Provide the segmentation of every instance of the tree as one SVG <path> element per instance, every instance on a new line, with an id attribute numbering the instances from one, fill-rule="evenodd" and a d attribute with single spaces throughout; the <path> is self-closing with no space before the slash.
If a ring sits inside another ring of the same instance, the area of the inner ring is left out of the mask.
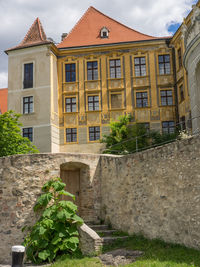
<path id="1" fill-rule="evenodd" d="M 124 154 L 133 153 L 149 145 L 149 135 L 147 130 L 144 125 L 139 123 L 135 123 L 132 125 L 130 125 L 131 117 L 127 115 L 123 116 L 120 116 L 118 120 L 119 121 L 111 121 L 110 124 L 111 133 L 108 135 L 104 135 L 102 139 L 101 138 L 101 142 L 106 144 L 106 149 L 103 153 L 114 154 Z"/>
<path id="2" fill-rule="evenodd" d="M 78 249 L 79 240 L 77 227 L 82 224 L 83 224 L 83 220 L 77 215 L 77 207 L 74 203 L 70 201 L 62 200 L 63 196 L 73 197 L 71 198 L 75 201 L 75 196 L 64 190 L 66 185 L 61 179 L 56 177 L 45 183 L 42 188 L 42 195 L 38 198 L 33 210 L 37 214 L 41 215 L 38 221 L 30 228 L 26 226 L 21 230 L 23 231 L 28 228 L 28 233 L 25 238 L 23 245 L 27 246 L 26 247 L 26 254 L 28 259 L 35 263 L 39 264 L 43 262 L 51 262 L 59 256 L 66 254 L 70 255 L 75 253 Z"/>
<path id="3" fill-rule="evenodd" d="M 17 114 L 12 111 L 8 111 L 0 116 L 0 157 L 17 154 L 24 154 L 35 153 L 39 152 L 37 148 L 33 145 L 29 139 L 27 138 L 22 137 L 20 128 L 22 125 L 19 121 L 20 114 Z"/>
<path id="4" fill-rule="evenodd" d="M 104 135 L 101 142 L 106 144 L 106 150 L 102 153 L 111 154 L 128 154 L 132 153 L 160 145 L 176 140 L 178 133 L 178 131 L 172 134 L 161 134 L 157 131 L 151 131 L 145 127 L 145 125 L 141 123 L 130 124 L 131 120 L 130 116 L 125 115 L 119 117 L 118 121 L 110 121 L 110 129 L 111 131 L 109 135 Z"/>

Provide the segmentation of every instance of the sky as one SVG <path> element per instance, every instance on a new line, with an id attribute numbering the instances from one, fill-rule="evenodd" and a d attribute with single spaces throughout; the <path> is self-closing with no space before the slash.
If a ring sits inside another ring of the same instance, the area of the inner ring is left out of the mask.
<path id="1" fill-rule="evenodd" d="M 0 31 L 0 88 L 4 88 L 7 87 L 7 80 L 8 58 L 4 51 L 9 48 L 18 45 L 23 39 L 32 24 L 37 17 L 39 17 L 47 36 L 52 38 L 58 44 L 61 40 L 61 36 L 64 32 L 68 33 L 91 5 L 103 13 L 120 22 L 136 30 L 149 35 L 158 36 L 168 36 L 174 33 L 192 8 L 192 4 L 196 3 L 197 0 L 116 0 L 59 0 L 0 0 L 0 16 L 1 20 Z"/>

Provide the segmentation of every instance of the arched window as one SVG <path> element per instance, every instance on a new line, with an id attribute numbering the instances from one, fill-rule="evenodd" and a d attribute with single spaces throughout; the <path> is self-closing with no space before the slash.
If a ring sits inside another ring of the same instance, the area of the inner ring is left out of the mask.
<path id="1" fill-rule="evenodd" d="M 101 39 L 102 38 L 108 38 L 109 34 L 109 30 L 105 27 L 103 27 L 100 32 Z"/>

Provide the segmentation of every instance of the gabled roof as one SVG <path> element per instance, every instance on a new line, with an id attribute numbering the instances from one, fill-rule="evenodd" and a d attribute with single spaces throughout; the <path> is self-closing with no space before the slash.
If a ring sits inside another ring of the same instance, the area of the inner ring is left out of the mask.
<path id="1" fill-rule="evenodd" d="M 56 46 L 59 48 L 75 47 L 84 46 L 96 45 L 107 44 L 124 42 L 139 41 L 157 39 L 162 39 L 143 34 L 128 27 L 105 15 L 93 7 L 91 6 L 82 17 L 70 32 L 61 43 Z M 109 34 L 108 38 L 101 38 L 100 31 L 104 26 L 109 30 Z"/>
<path id="2" fill-rule="evenodd" d="M 2 114 L 7 111 L 7 102 L 8 92 L 8 88 L 2 88 L 4 89 L 0 89 L 0 114 Z"/>
<path id="3" fill-rule="evenodd" d="M 39 19 L 40 18 L 36 18 L 36 19 L 32 25 L 24 38 L 20 44 L 16 46 L 5 51 L 5 52 L 17 49 L 24 48 L 32 46 L 44 44 L 51 43 L 51 41 L 47 40 L 47 38 L 41 23 Z"/>

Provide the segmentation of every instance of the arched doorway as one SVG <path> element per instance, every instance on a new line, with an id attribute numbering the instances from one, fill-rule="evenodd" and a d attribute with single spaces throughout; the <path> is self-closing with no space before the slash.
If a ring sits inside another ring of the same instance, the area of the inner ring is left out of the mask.
<path id="1" fill-rule="evenodd" d="M 90 170 L 89 165 L 79 162 L 67 162 L 60 165 L 60 176 L 62 180 L 66 185 L 66 190 L 74 195 L 75 195 L 75 203 L 78 207 L 78 213 L 86 222 L 90 222 L 94 221 L 94 190 L 90 180 Z M 67 200 L 73 201 L 72 198 L 66 197 L 63 198 Z"/>

